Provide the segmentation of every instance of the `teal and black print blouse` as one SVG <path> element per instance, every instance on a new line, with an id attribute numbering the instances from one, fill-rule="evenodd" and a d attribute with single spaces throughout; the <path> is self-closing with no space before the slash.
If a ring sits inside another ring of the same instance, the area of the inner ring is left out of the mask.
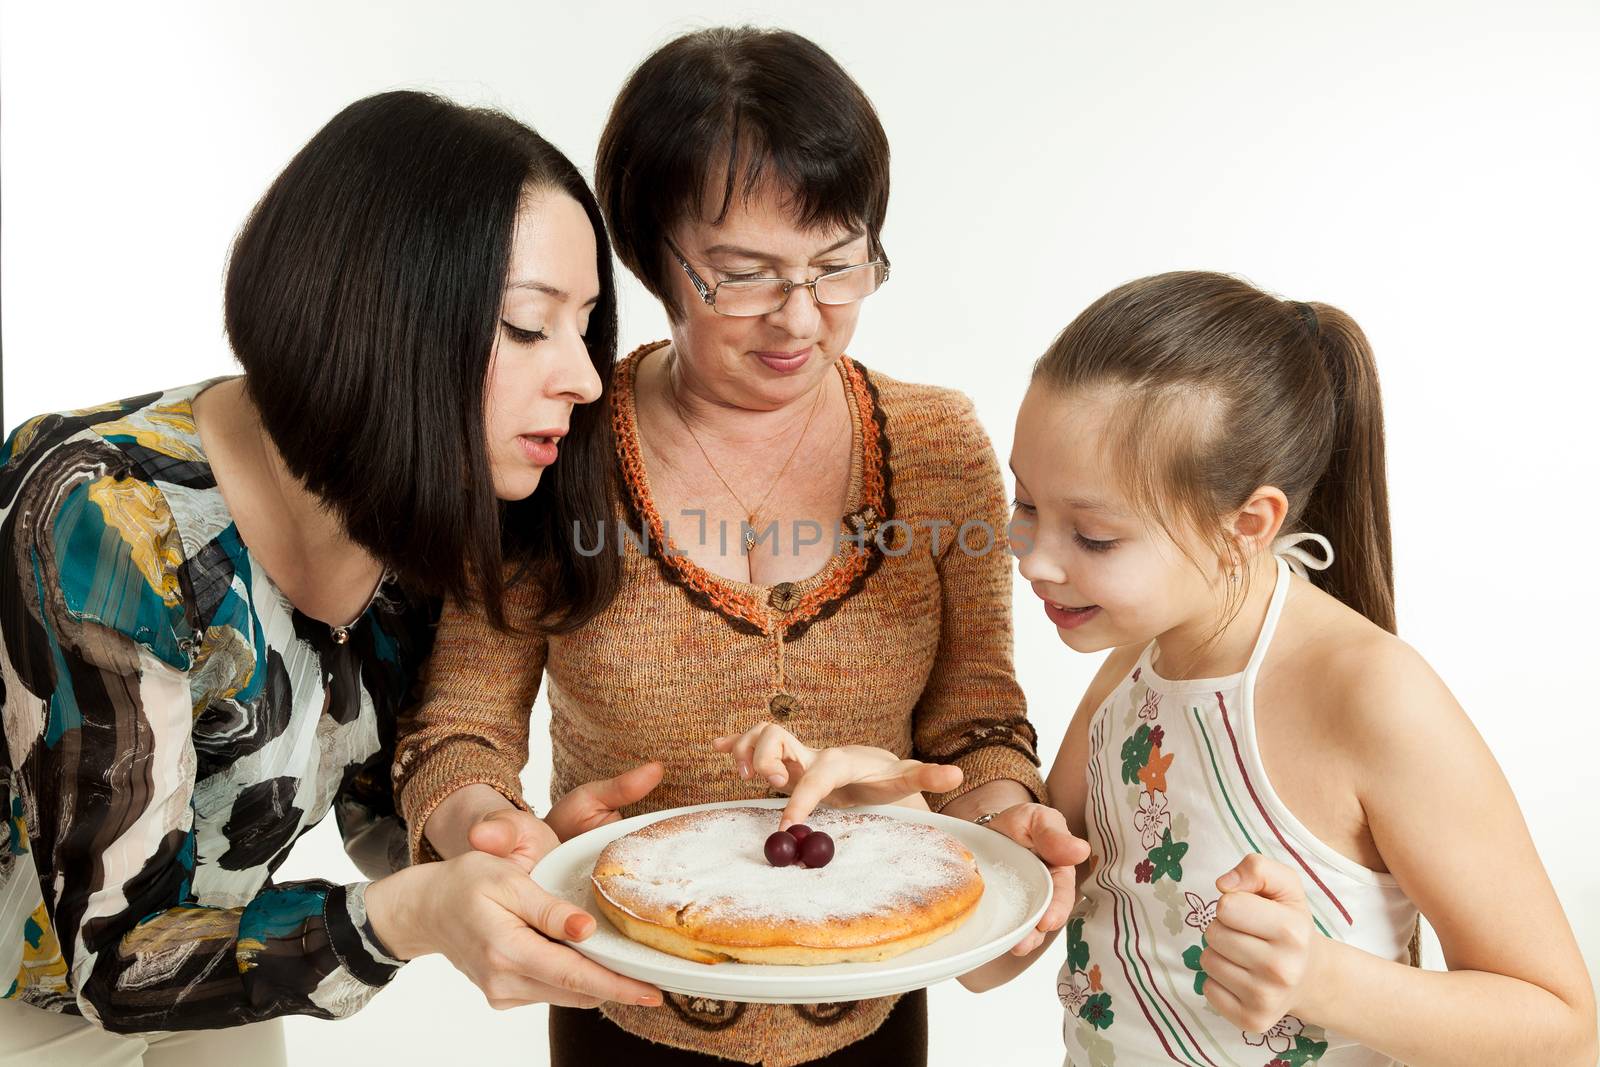
<path id="1" fill-rule="evenodd" d="M 296 1013 L 338 1018 L 358 1010 L 397 970 L 364 917 L 364 886 L 312 881 L 275 884 L 272 877 L 296 839 L 332 809 L 351 856 L 373 878 L 404 864 L 405 834 L 394 813 L 390 784 L 395 722 L 430 643 L 433 608 L 387 587 L 341 643 L 330 627 L 298 613 L 253 560 L 235 528 L 202 450 L 190 405 L 203 383 L 81 411 L 41 416 L 21 425 L 0 449 L 0 813 L 0 995 L 50 1010 L 80 1013 L 117 1032 L 214 1028 Z"/>

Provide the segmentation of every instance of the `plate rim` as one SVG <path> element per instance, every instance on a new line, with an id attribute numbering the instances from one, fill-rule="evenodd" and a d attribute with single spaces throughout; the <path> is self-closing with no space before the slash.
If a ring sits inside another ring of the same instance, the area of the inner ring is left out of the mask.
<path id="1" fill-rule="evenodd" d="M 633 973 L 625 966 L 585 951 L 585 942 L 565 940 L 561 943 L 618 974 L 654 984 L 665 992 L 753 1003 L 821 1003 L 830 999 L 859 1000 L 898 994 L 924 988 L 966 973 L 960 970 L 923 980 L 889 970 L 878 985 L 870 985 L 871 972 L 854 975 L 805 973 L 807 968 L 794 967 L 795 974 L 741 976 L 735 971 L 704 972 L 722 977 L 715 985 L 730 986 L 750 981 L 758 986 L 744 992 L 708 991 Z M 1029 897 L 1040 896 L 1024 919 L 1001 935 L 986 940 L 949 958 L 973 957 L 969 970 L 1001 956 L 1037 922 L 1053 900 L 1054 885 L 1046 866 L 1037 856 L 1000 833 L 942 813 L 893 805 L 867 805 L 831 810 L 875 814 L 938 827 L 959 838 L 975 830 L 994 834 L 987 844 L 1011 859 L 1008 865 L 1022 881 Z M 789 801 L 782 797 L 710 802 L 657 810 L 609 823 L 563 842 L 540 859 L 528 875 L 542 890 L 562 899 L 568 899 L 538 876 L 558 863 L 570 863 L 574 854 L 594 850 L 596 856 L 610 841 L 667 818 L 701 811 L 746 807 L 780 810 Z M 707 967 L 655 949 L 662 961 L 655 969 L 670 968 L 676 971 L 679 964 Z M 592 903 L 582 906 L 602 923 L 606 922 Z M 915 967 L 936 967 L 941 961 L 925 961 Z M 756 966 L 734 962 L 715 966 Z M 849 992 L 837 992 L 839 985 L 849 985 Z M 590 836 L 604 832 L 605 841 Z M 761 985 L 781 987 L 762 991 Z M 613 928 L 614 936 L 627 936 Z M 881 963 L 893 965 L 894 957 Z M 685 978 L 696 972 L 683 971 Z"/>

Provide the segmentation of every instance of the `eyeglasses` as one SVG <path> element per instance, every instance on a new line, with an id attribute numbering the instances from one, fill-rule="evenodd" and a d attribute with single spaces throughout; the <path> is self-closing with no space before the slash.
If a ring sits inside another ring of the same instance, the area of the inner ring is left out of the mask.
<path id="1" fill-rule="evenodd" d="M 829 271 L 802 283 L 780 278 L 734 279 L 708 286 L 669 239 L 666 244 L 691 281 L 703 302 L 720 315 L 732 317 L 755 317 L 771 314 L 783 308 L 794 289 L 809 288 L 816 303 L 826 305 L 843 305 L 856 302 L 875 293 L 889 277 L 890 265 L 880 246 L 876 258 L 864 263 Z"/>

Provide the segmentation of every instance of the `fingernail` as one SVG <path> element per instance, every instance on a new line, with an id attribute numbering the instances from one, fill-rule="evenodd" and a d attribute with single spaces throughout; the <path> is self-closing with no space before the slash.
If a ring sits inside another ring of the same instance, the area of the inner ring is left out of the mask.
<path id="1" fill-rule="evenodd" d="M 746 764 L 741 763 L 739 767 L 739 774 L 742 779 L 748 779 L 752 773 L 750 767 Z"/>
<path id="2" fill-rule="evenodd" d="M 570 916 L 564 925 L 565 932 L 569 938 L 580 939 L 586 934 L 587 930 L 586 916 Z"/>
<path id="3" fill-rule="evenodd" d="M 1230 870 L 1223 875 L 1217 880 L 1216 884 L 1219 889 L 1224 891 L 1232 889 L 1240 883 L 1240 877 L 1236 871 Z"/>
<path id="4" fill-rule="evenodd" d="M 781 784 L 783 780 L 783 776 L 779 774 L 773 774 L 768 776 L 769 783 L 775 786 Z"/>
<path id="5" fill-rule="evenodd" d="M 660 1007 L 662 1003 L 661 997 L 654 995 L 643 995 L 638 998 L 638 1003 L 643 1006 L 650 1007 Z"/>

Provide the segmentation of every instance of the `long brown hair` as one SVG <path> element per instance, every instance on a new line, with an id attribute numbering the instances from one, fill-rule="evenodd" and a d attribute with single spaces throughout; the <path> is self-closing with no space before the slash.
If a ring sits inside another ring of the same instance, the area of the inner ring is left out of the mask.
<path id="1" fill-rule="evenodd" d="M 1140 507 L 1171 534 L 1170 515 L 1215 544 L 1222 559 L 1239 551 L 1221 531 L 1221 519 L 1245 504 L 1257 487 L 1276 486 L 1289 500 L 1282 532 L 1313 531 L 1328 537 L 1336 550 L 1333 566 L 1314 575 L 1315 583 L 1383 629 L 1396 630 L 1381 398 L 1372 350 L 1360 328 L 1347 314 L 1326 304 L 1285 301 L 1227 275 L 1208 272 L 1174 272 L 1131 281 L 1100 298 L 1064 329 L 1034 368 L 1035 379 L 1059 389 L 1111 388 L 1117 401 L 1113 455 Z"/>

